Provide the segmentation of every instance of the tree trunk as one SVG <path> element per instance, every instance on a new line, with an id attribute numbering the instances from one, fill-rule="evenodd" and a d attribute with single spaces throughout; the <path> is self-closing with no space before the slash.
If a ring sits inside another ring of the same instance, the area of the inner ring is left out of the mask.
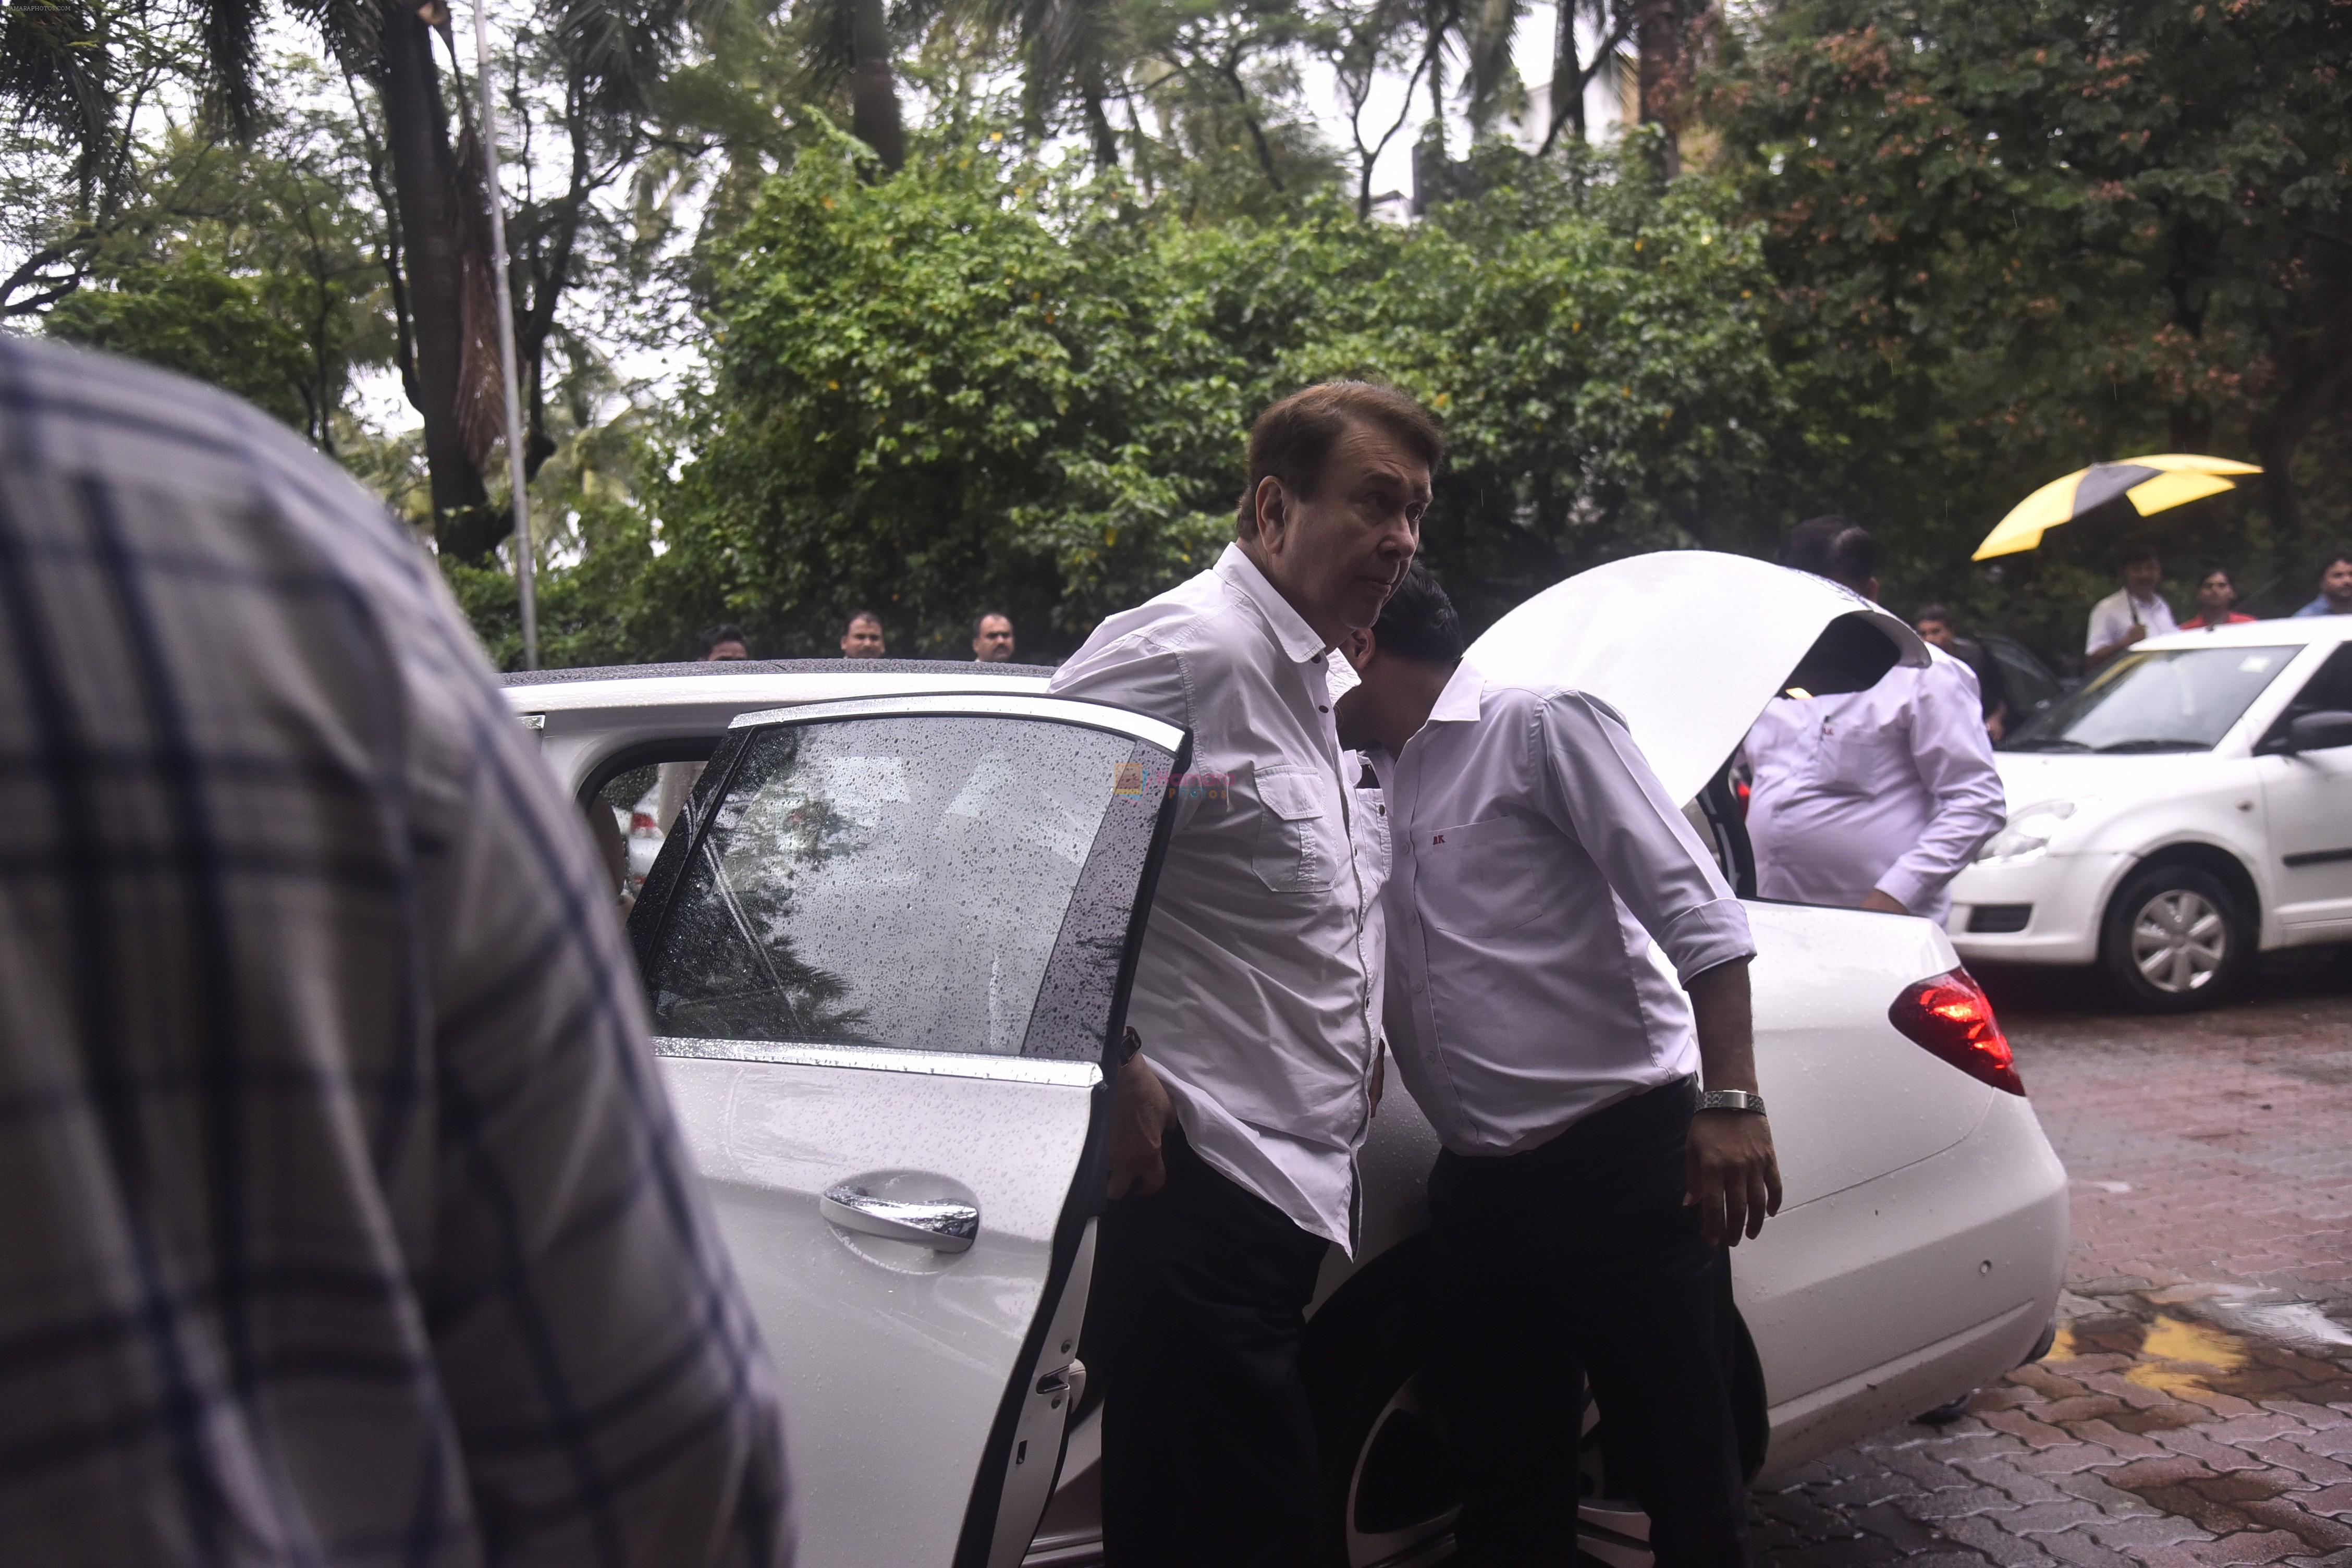
<path id="1" fill-rule="evenodd" d="M 1679 174 L 1680 91 L 1683 70 L 1685 6 L 1673 0 L 1641 0 L 1636 32 L 1638 54 L 1638 117 L 1642 123 L 1657 125 L 1663 132 L 1663 172 L 1669 179 Z"/>
<path id="2" fill-rule="evenodd" d="M 1581 143 L 1589 139 L 1583 92 L 1585 77 L 1576 36 L 1579 6 L 1569 0 L 1561 0 L 1557 8 L 1552 72 L 1548 108 L 1555 128 L 1564 121 L 1572 130 L 1575 139 Z M 1570 96 L 1565 106 L 1560 100 L 1563 91 Z"/>
<path id="3" fill-rule="evenodd" d="M 491 555 L 505 531 L 504 520 L 490 510 L 481 475 L 467 451 L 457 414 L 463 342 L 460 225 L 452 206 L 457 174 L 429 28 L 406 0 L 390 0 L 382 13 L 382 96 L 415 337 L 415 384 L 413 398 L 423 418 L 436 540 L 442 552 L 462 561 L 481 562 Z"/>
<path id="4" fill-rule="evenodd" d="M 851 85 L 853 133 L 875 151 L 886 170 L 895 174 L 905 163 L 905 144 L 899 106 L 895 89 L 892 58 L 884 0 L 855 0 L 852 19 L 854 72 Z"/>

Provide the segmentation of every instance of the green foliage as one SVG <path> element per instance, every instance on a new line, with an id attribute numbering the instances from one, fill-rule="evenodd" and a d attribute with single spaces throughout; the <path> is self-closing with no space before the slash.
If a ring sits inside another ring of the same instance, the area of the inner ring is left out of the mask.
<path id="1" fill-rule="evenodd" d="M 1496 160 L 1487 193 L 1412 229 L 1360 222 L 1343 197 L 1316 197 L 1280 218 L 1196 225 L 1142 210 L 1122 184 L 1009 157 L 994 137 L 928 149 L 891 180 L 869 182 L 846 147 L 815 149 L 770 182 L 715 262 L 711 312 L 719 374 L 688 433 L 695 458 L 658 497 L 664 553 L 646 558 L 632 620 L 657 647 L 711 619 L 741 621 L 767 651 L 828 652 L 838 617 L 858 604 L 882 610 L 898 647 L 953 652 L 979 607 L 1005 607 L 1033 649 L 1072 644 L 1100 617 L 1206 566 L 1231 534 L 1245 426 L 1259 406 L 1310 379 L 1355 374 L 1395 382 L 1442 412 L 1455 441 L 1427 545 L 1475 612 L 1493 613 L 1565 572 L 1623 548 L 1685 542 L 1745 543 L 1771 493 L 1770 439 L 1795 427 L 1754 303 L 1765 280 L 1754 239 L 1731 224 L 1719 189 Z"/>
<path id="2" fill-rule="evenodd" d="M 257 281 L 227 275 L 204 258 L 180 258 L 131 271 L 114 289 L 79 290 L 54 309 L 47 319 L 47 331 L 65 340 L 127 354 L 213 384 L 245 397 L 299 429 L 306 421 L 302 392 L 311 366 L 303 339 L 273 312 Z"/>
<path id="3" fill-rule="evenodd" d="M 2054 646 L 2079 633 L 2079 596 L 2105 578 L 2104 559 L 2132 528 L 2128 515 L 2084 521 L 1991 580 L 1961 565 L 1989 523 L 2035 485 L 2091 461 L 2152 451 L 2202 451 L 2261 461 L 2271 470 L 2260 485 L 2137 530 L 2168 545 L 2182 594 L 2205 552 L 2235 554 L 2242 581 L 2288 572 L 2273 608 L 2306 591 L 2305 557 L 2342 518 L 2352 490 L 2311 439 L 2341 447 L 2352 395 L 2352 129 L 2342 110 L 2352 66 L 2352 10 L 2319 0 L 1791 0 L 1757 9 L 1718 71 L 1710 102 L 1744 206 L 1759 219 L 1777 283 L 1776 350 L 1821 415 L 1831 463 L 1822 501 L 1870 511 L 1892 526 L 1901 593 L 1959 596 Z"/>

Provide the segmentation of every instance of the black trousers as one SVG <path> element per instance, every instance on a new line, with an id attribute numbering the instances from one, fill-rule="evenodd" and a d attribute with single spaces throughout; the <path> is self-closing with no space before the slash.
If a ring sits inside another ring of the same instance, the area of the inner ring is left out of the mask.
<path id="1" fill-rule="evenodd" d="M 1108 1568 L 1295 1568 L 1316 1562 L 1319 1477 L 1313 1421 L 1298 1362 L 1306 1313 L 1328 1244 L 1203 1163 L 1171 1121 L 1165 1142 L 1168 1184 L 1157 1194 L 1112 1202 L 1100 1223 L 1087 1340 L 1105 1376 L 1103 1513 Z"/>
<path id="2" fill-rule="evenodd" d="M 1726 1249 L 1706 1244 L 1684 1203 L 1685 1141 L 1698 1090 L 1684 1079 L 1596 1111 L 1540 1147 L 1515 1155 L 1479 1159 L 1441 1152 L 1431 1176 L 1435 1291 L 1443 1344 L 1439 1376 L 1465 1494 L 1456 1568 L 1526 1568 L 1573 1562 L 1583 1381 L 1604 1415 L 1604 1445 L 1650 1517 L 1658 1568 L 1735 1568 L 1745 1563 L 1743 1486 L 1729 1389 L 1732 1313 Z"/>

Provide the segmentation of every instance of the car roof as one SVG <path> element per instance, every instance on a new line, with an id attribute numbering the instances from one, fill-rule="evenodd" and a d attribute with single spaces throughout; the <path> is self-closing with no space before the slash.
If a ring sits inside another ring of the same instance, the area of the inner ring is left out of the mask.
<path id="1" fill-rule="evenodd" d="M 952 691 L 1043 691 L 1054 670 L 1046 666 L 903 659 L 835 659 L 712 661 L 574 668 L 509 674 L 501 679 L 509 706 L 520 713 L 690 703 L 741 704 L 745 710 L 784 703 Z"/>
<path id="2" fill-rule="evenodd" d="M 2204 647 L 2270 647 L 2352 641 L 2352 616 L 2315 616 L 2230 624 L 2209 629 L 2201 628 L 2147 638 L 2137 646 L 2148 651 Z"/>

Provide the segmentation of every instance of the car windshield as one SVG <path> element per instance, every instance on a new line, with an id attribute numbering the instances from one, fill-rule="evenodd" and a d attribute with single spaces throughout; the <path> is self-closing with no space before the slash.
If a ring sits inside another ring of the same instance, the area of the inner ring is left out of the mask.
<path id="1" fill-rule="evenodd" d="M 2148 752 L 2210 750 L 2297 652 L 2293 647 L 2228 647 L 2155 650 L 2128 653 L 2077 690 L 2058 701 L 2010 740 L 2004 750 L 2033 752 Z"/>

